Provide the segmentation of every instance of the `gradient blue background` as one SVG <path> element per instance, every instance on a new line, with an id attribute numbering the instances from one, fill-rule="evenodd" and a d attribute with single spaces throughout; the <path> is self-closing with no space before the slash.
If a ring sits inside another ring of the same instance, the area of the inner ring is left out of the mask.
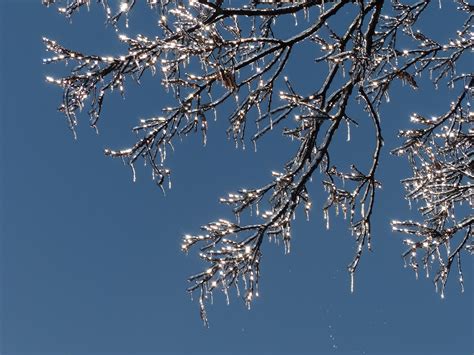
<path id="1" fill-rule="evenodd" d="M 166 197 L 151 182 L 149 170 L 139 169 L 137 182 L 132 184 L 130 171 L 118 161 L 102 156 L 104 147 L 121 148 L 134 141 L 129 129 L 141 118 L 158 114 L 167 101 L 157 79 L 145 78 L 141 88 L 130 82 L 125 101 L 114 94 L 106 105 L 98 136 L 88 127 L 86 115 L 81 116 L 78 141 L 74 141 L 61 114 L 54 111 L 60 100 L 61 90 L 45 83 L 44 75 L 64 72 L 62 66 L 46 67 L 40 61 L 46 54 L 40 37 L 48 36 L 70 47 L 102 54 L 119 53 L 112 29 L 103 27 L 103 13 L 97 6 L 91 13 L 83 12 L 70 24 L 53 9 L 42 8 L 39 1 L 0 0 L 0 132 L 1 162 L 0 219 L 1 225 L 0 354 L 190 354 L 194 353 L 259 354 L 471 354 L 473 350 L 473 292 L 472 261 L 465 258 L 466 290 L 461 294 L 453 276 L 443 301 L 428 279 L 416 281 L 412 271 L 403 268 L 401 236 L 391 232 L 388 221 L 417 215 L 408 209 L 399 180 L 409 174 L 405 160 L 389 156 L 388 151 L 397 145 L 396 130 L 408 126 L 408 113 L 419 110 L 427 114 L 442 112 L 446 103 L 435 98 L 431 89 L 415 93 L 406 88 L 396 87 L 391 104 L 384 108 L 383 128 L 386 144 L 378 177 L 383 181 L 374 218 L 374 252 L 365 254 L 356 277 L 356 292 L 351 295 L 346 267 L 353 254 L 353 241 L 343 220 L 331 215 L 332 229 L 327 233 L 320 209 L 324 196 L 317 191 L 310 223 L 300 215 L 295 224 L 291 255 L 283 256 L 283 248 L 267 243 L 264 248 L 260 297 L 249 312 L 235 295 L 226 307 L 223 295 L 215 294 L 215 304 L 209 308 L 210 329 L 203 328 L 196 305 L 185 291 L 187 276 L 202 267 L 194 254 L 185 257 L 179 250 L 181 234 L 197 232 L 200 225 L 220 217 L 231 218 L 227 209 L 216 204 L 219 197 L 240 187 L 257 186 L 270 178 L 269 171 L 280 169 L 295 147 L 282 140 L 267 138 L 259 146 L 258 152 L 237 150 L 225 137 L 226 115 L 210 125 L 208 145 L 203 148 L 200 136 L 190 137 L 177 144 L 167 163 L 173 170 L 173 187 Z M 342 129 L 335 154 L 349 161 L 370 158 L 366 145 L 372 138 L 370 124 L 361 123 L 361 128 L 353 131 L 354 143 L 344 143 L 346 131 Z M 310 86 L 311 80 L 301 64 L 290 76 Z M 433 18 L 432 27 L 445 16 L 440 10 Z M 140 16 L 131 16 L 132 30 Z"/>

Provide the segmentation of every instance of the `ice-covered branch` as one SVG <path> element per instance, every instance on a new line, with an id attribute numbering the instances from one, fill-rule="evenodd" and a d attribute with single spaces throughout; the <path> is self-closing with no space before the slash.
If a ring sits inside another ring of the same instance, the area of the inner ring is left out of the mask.
<path id="1" fill-rule="evenodd" d="M 221 111 L 230 109 L 227 136 L 243 148 L 249 140 L 256 149 L 262 137 L 279 132 L 293 141 L 295 148 L 290 160 L 282 163 L 265 185 L 230 194 L 219 201 L 231 207 L 236 220 L 221 219 L 203 226 L 203 234 L 185 236 L 181 248 L 187 252 L 199 247 L 199 255 L 206 265 L 204 271 L 190 277 L 190 293 L 198 292 L 202 319 L 207 323 L 206 302 L 212 300 L 213 290 L 221 290 L 228 297 L 229 289 L 236 286 L 248 307 L 258 294 L 261 256 L 265 253 L 265 240 L 282 241 L 286 252 L 290 251 L 292 223 L 296 214 L 305 213 L 308 219 L 313 206 L 307 183 L 314 179 L 327 194 L 326 203 L 321 207 L 329 229 L 329 209 L 344 215 L 355 240 L 355 255 L 348 267 L 352 282 L 366 245 L 370 250 L 372 233 L 371 220 L 376 204 L 376 191 L 382 184 L 376 178 L 383 147 L 381 105 L 390 101 L 390 91 L 398 80 L 411 89 L 421 89 L 427 76 L 435 86 L 444 85 L 458 93 L 445 113 L 430 119 L 415 113 L 411 119 L 419 128 L 399 132 L 404 141 L 394 153 L 407 156 L 413 175 L 403 181 L 409 201 L 416 202 L 423 221 L 393 222 L 393 229 L 414 237 L 405 241 L 410 249 L 404 255 L 414 269 L 418 269 L 418 251 L 427 273 L 435 260 L 440 265 L 433 278 L 443 292 L 452 263 L 456 259 L 462 283 L 461 255 L 472 250 L 472 220 L 473 118 L 469 103 L 473 84 L 472 73 L 459 71 L 465 58 L 472 50 L 472 6 L 461 0 L 455 1 L 465 18 L 445 43 L 423 28 L 421 19 L 435 6 L 429 1 L 340 0 L 260 1 L 193 0 L 185 3 L 171 0 L 147 0 L 146 5 L 158 15 L 154 36 L 127 36 L 128 14 L 144 4 L 134 0 L 123 0 L 112 4 L 105 0 L 98 0 L 123 47 L 122 55 L 86 54 L 66 48 L 50 39 L 44 39 L 46 49 L 53 54 L 44 63 L 74 63 L 70 74 L 59 78 L 47 77 L 47 81 L 62 87 L 63 99 L 59 110 L 64 112 L 73 131 L 78 123 L 78 113 L 88 106 L 91 127 L 98 127 L 106 98 L 115 90 L 125 96 L 129 81 L 139 82 L 144 75 L 158 76 L 163 86 L 175 100 L 175 104 L 163 108 L 162 115 L 141 120 L 132 130 L 140 135 L 134 144 L 124 149 L 106 149 L 106 155 L 123 158 L 132 169 L 141 158 L 151 167 L 154 179 L 162 189 L 171 172 L 164 164 L 175 139 L 200 131 L 206 144 L 208 127 Z M 374 149 L 364 164 L 342 166 L 331 154 L 335 136 L 345 134 L 340 126 L 354 127 L 363 120 L 369 120 L 373 128 Z M 315 66 L 306 70 L 318 73 L 309 91 L 288 75 L 299 60 L 294 54 L 299 46 L 306 46 Z M 59 12 L 69 18 L 83 8 L 95 7 L 90 0 L 42 0 L 45 5 L 58 4 Z M 252 222 L 241 224 L 240 215 L 250 212 Z M 354 118 L 350 112 L 365 112 Z M 359 105 L 364 110 L 352 110 Z"/>

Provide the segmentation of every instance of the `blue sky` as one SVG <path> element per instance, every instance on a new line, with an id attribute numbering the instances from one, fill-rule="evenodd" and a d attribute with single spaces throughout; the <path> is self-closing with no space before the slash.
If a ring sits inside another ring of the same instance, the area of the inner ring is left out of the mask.
<path id="1" fill-rule="evenodd" d="M 281 167 L 289 153 L 289 145 L 278 138 L 265 140 L 258 146 L 258 152 L 237 150 L 225 137 L 226 117 L 222 116 L 210 125 L 208 144 L 203 148 L 200 136 L 192 136 L 177 144 L 168 161 L 173 173 L 173 187 L 164 197 L 152 182 L 148 169 L 138 169 L 138 182 L 132 183 L 130 171 L 117 160 L 104 157 L 103 148 L 125 146 L 134 140 L 129 130 L 140 118 L 158 114 L 167 101 L 156 80 L 145 78 L 141 88 L 130 82 L 125 101 L 116 95 L 107 102 L 98 136 L 87 125 L 87 117 L 83 116 L 75 142 L 62 115 L 55 110 L 61 98 L 60 90 L 45 83 L 45 75 L 60 73 L 63 68 L 43 66 L 42 59 L 46 54 L 40 37 L 47 36 L 76 49 L 115 53 L 120 48 L 111 41 L 113 30 L 103 27 L 103 13 L 96 7 L 92 13 L 83 13 L 70 24 L 53 10 L 42 7 L 39 1 L 1 0 L 0 5 L 0 143 L 1 154 L 0 217 L 1 226 L 0 354 L 205 354 L 210 352 L 232 354 L 468 354 L 473 352 L 473 303 L 472 260 L 465 259 L 465 291 L 462 295 L 453 277 L 442 301 L 430 281 L 423 278 L 417 282 L 412 271 L 403 268 L 401 236 L 391 232 L 388 221 L 416 215 L 407 206 L 399 180 L 409 174 L 404 160 L 387 154 L 399 142 L 394 138 L 398 128 L 407 127 L 409 114 L 414 111 L 439 113 L 444 107 L 431 90 L 419 92 L 396 88 L 390 105 L 384 108 L 383 129 L 386 144 L 379 174 L 383 184 L 374 218 L 374 252 L 365 254 L 356 277 L 356 291 L 351 295 L 346 267 L 353 254 L 353 243 L 344 221 L 331 215 L 331 231 L 326 231 L 321 211 L 322 195 L 316 195 L 310 222 L 299 216 L 294 226 L 291 254 L 284 256 L 282 247 L 266 244 L 262 261 L 261 295 L 249 312 L 235 295 L 226 306 L 223 295 L 215 295 L 215 304 L 208 309 L 211 324 L 209 330 L 202 326 L 197 305 L 186 292 L 186 277 L 199 270 L 200 264 L 195 255 L 184 256 L 180 251 L 181 235 L 198 231 L 199 226 L 220 217 L 231 218 L 227 209 L 217 204 L 218 197 L 242 187 L 257 186 L 270 178 L 270 171 Z M 345 143 L 345 134 L 342 130 L 340 143 L 334 154 L 350 159 L 359 159 L 369 153 L 360 143 L 371 138 L 362 127 L 353 134 L 353 143 Z M 292 77 L 305 79 L 306 72 L 295 69 Z"/>

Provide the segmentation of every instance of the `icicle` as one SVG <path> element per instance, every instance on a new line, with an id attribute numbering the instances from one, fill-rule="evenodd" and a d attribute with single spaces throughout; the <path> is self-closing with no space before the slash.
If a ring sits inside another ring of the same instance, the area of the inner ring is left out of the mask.
<path id="1" fill-rule="evenodd" d="M 136 182 L 136 170 L 135 172 L 134 164 L 132 163 L 130 163 L 130 165 L 132 172 L 132 181 L 135 182 Z"/>
<path id="2" fill-rule="evenodd" d="M 351 139 L 350 123 L 347 119 L 346 123 L 347 125 L 347 141 L 348 143 Z"/>
<path id="3" fill-rule="evenodd" d="M 329 229 L 330 228 L 329 219 L 329 214 L 328 209 L 325 209 L 323 213 L 323 216 L 326 221 L 326 229 Z"/>
<path id="4" fill-rule="evenodd" d="M 350 290 L 352 294 L 354 291 L 354 272 L 352 269 L 350 272 Z"/>
<path id="5" fill-rule="evenodd" d="M 449 238 L 445 243 L 445 244 L 447 255 L 450 255 L 451 253 L 450 242 Z"/>
<path id="6" fill-rule="evenodd" d="M 230 300 L 228 292 L 228 287 L 226 286 L 224 286 L 224 290 L 223 291 L 225 295 L 226 299 L 226 304 L 229 305 L 230 305 Z"/>
<path id="7" fill-rule="evenodd" d="M 239 284 L 237 278 L 235 284 L 235 285 L 237 296 L 238 297 L 240 297 L 241 294 Z"/>
<path id="8" fill-rule="evenodd" d="M 208 291 L 208 292 L 210 295 L 210 304 L 213 305 L 213 292 L 212 291 Z"/>
<path id="9" fill-rule="evenodd" d="M 459 252 L 457 255 L 457 263 L 459 279 L 458 278 L 461 288 L 461 292 L 464 293 L 464 288 L 463 275 L 461 265 L 461 257 Z"/>

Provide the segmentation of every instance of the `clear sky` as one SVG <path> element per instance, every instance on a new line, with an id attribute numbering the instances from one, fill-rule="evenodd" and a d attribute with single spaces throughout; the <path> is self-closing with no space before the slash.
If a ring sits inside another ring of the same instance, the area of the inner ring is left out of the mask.
<path id="1" fill-rule="evenodd" d="M 471 354 L 473 350 L 473 291 L 472 260 L 465 259 L 465 291 L 462 295 L 453 277 L 448 286 L 445 300 L 441 300 L 429 279 L 416 280 L 412 270 L 403 269 L 401 236 L 391 232 L 389 221 L 417 215 L 407 207 L 399 180 L 409 175 L 405 159 L 389 156 L 388 151 L 397 146 L 396 129 L 408 126 L 409 113 L 420 110 L 428 114 L 441 112 L 444 103 L 432 94 L 398 89 L 384 110 L 383 127 L 386 144 L 379 174 L 383 184 L 374 218 L 374 251 L 364 255 L 356 277 L 355 293 L 351 295 L 346 267 L 352 257 L 354 244 L 344 220 L 331 216 L 332 228 L 326 231 L 321 211 L 322 193 L 314 197 L 314 208 L 309 223 L 300 215 L 294 225 L 291 254 L 284 256 L 282 247 L 266 243 L 262 262 L 261 295 L 249 312 L 234 294 L 229 307 L 221 294 L 215 294 L 215 304 L 209 307 L 210 329 L 203 328 L 197 305 L 185 291 L 187 276 L 201 269 L 195 254 L 183 255 L 179 250 L 183 233 L 196 233 L 199 226 L 220 217 L 231 218 L 228 210 L 216 203 L 219 197 L 238 188 L 257 186 L 270 178 L 270 170 L 279 169 L 286 160 L 289 145 L 268 138 L 260 144 L 258 152 L 237 150 L 225 137 L 226 117 L 222 116 L 210 125 L 207 147 L 203 147 L 199 135 L 179 142 L 167 162 L 173 171 L 173 189 L 164 197 L 152 182 L 149 170 L 139 169 L 137 182 L 131 182 L 131 172 L 118 161 L 103 156 L 103 148 L 123 148 L 135 139 L 129 130 L 140 118 L 158 114 L 167 101 L 158 81 L 146 77 L 141 88 L 130 82 L 125 101 L 116 95 L 107 101 L 98 136 L 87 126 L 87 115 L 83 115 L 75 142 L 62 115 L 55 110 L 61 99 L 61 90 L 45 83 L 44 76 L 63 72 L 62 66 L 48 67 L 41 63 L 45 53 L 40 37 L 48 36 L 70 47 L 102 54 L 117 53 L 120 47 L 112 41 L 114 33 L 103 26 L 103 14 L 97 6 L 91 13 L 83 12 L 70 24 L 53 9 L 43 7 L 40 0 L 0 0 L 0 141 L 1 153 L 0 218 L 1 225 L 0 350 L 1 355 L 33 354 L 229 354 Z M 346 143 L 343 136 L 335 154 L 356 159 L 371 154 L 356 143 L 372 138 L 361 126 L 352 143 Z M 444 18 L 441 10 L 433 20 L 433 29 Z M 308 71 L 294 70 L 294 76 L 307 79 Z M 141 21 L 138 16 L 131 17 L 131 26 Z"/>

